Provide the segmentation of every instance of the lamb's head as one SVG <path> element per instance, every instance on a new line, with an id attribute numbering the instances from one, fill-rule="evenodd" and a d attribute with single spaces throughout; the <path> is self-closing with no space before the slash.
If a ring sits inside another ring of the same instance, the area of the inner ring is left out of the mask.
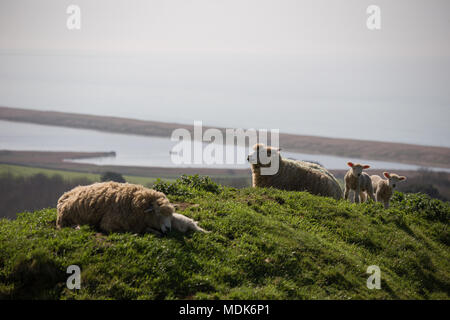
<path id="1" fill-rule="evenodd" d="M 388 183 L 389 187 L 395 189 L 399 182 L 407 180 L 405 176 L 400 176 L 394 173 L 383 172 L 383 175 L 388 179 Z"/>
<path id="2" fill-rule="evenodd" d="M 276 156 L 281 161 L 281 157 L 280 153 L 281 149 L 279 148 L 274 148 L 260 143 L 254 145 L 252 153 L 248 155 L 247 160 L 254 168 L 265 167 L 271 167 L 273 158 L 274 160 Z"/>
<path id="3" fill-rule="evenodd" d="M 357 163 L 356 164 L 352 162 L 348 162 L 347 165 L 352 169 L 350 169 L 353 176 L 356 177 L 360 177 L 364 169 L 367 169 L 371 167 L 368 165 L 364 165 Z"/>

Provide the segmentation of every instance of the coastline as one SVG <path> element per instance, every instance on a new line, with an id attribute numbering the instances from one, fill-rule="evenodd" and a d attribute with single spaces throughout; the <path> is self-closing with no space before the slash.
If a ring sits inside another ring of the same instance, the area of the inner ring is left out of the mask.
<path id="1" fill-rule="evenodd" d="M 351 158 L 397 162 L 407 164 L 412 164 L 427 167 L 433 167 L 450 168 L 450 148 L 434 146 L 426 146 L 401 143 L 359 140 L 312 136 L 280 133 L 280 146 L 287 151 L 303 153 L 331 155 Z M 50 111 L 42 111 L 16 108 L 0 107 L 0 120 L 30 123 L 44 125 L 66 127 L 81 129 L 87 129 L 105 132 L 169 138 L 174 130 L 180 128 L 193 132 L 193 125 L 170 123 L 106 116 L 102 116 Z M 224 132 L 225 128 L 216 128 Z M 203 130 L 210 129 L 206 125 Z"/>

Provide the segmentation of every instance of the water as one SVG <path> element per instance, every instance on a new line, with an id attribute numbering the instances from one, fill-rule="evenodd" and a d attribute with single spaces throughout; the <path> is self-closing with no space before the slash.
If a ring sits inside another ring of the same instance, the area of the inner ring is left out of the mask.
<path id="1" fill-rule="evenodd" d="M 450 63 L 448 57 L 425 58 L 379 57 L 361 59 L 356 57 L 328 57 L 296 55 L 229 54 L 201 54 L 184 52 L 177 54 L 145 54 L 131 56 L 59 55 L 14 55 L 0 54 L 0 105 L 14 107 L 127 117 L 148 120 L 193 124 L 194 120 L 202 120 L 204 125 L 238 128 L 275 129 L 288 133 L 442 146 L 450 147 L 450 92 L 447 87 L 450 82 Z"/>
<path id="2" fill-rule="evenodd" d="M 0 121 L 0 149 L 15 150 L 55 151 L 116 152 L 116 157 L 91 158 L 72 160 L 68 161 L 101 165 L 113 165 L 159 167 L 180 167 L 180 165 L 172 162 L 170 152 L 174 145 L 178 143 L 166 138 L 150 137 L 99 132 L 91 130 L 78 129 L 22 123 Z M 315 155 L 287 152 L 282 152 L 283 157 L 318 162 L 329 169 L 347 169 L 346 163 L 349 159 L 340 157 L 324 155 Z M 350 159 L 355 162 L 369 163 L 374 169 L 409 170 L 417 170 L 419 166 L 388 162 Z M 242 152 L 244 156 L 239 159 L 241 163 L 229 164 L 204 164 L 181 165 L 185 167 L 233 168 L 240 169 L 250 168 L 245 161 L 246 150 L 240 147 L 234 153 Z M 450 172 L 449 168 L 440 170 Z"/>

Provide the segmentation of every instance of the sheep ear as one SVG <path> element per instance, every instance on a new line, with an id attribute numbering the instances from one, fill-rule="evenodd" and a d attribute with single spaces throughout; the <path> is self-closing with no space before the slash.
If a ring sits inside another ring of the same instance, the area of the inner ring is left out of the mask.
<path id="1" fill-rule="evenodd" d="M 347 164 L 349 167 L 353 167 L 355 165 L 351 162 L 347 162 Z"/>
<path id="2" fill-rule="evenodd" d="M 363 169 L 367 169 L 370 168 L 370 165 L 365 165 L 364 164 Z"/>
<path id="3" fill-rule="evenodd" d="M 401 181 L 405 181 L 408 179 L 404 176 L 400 176 L 399 179 Z"/>
<path id="4" fill-rule="evenodd" d="M 383 175 L 387 178 L 389 179 L 390 178 L 390 174 L 387 172 L 383 172 Z"/>

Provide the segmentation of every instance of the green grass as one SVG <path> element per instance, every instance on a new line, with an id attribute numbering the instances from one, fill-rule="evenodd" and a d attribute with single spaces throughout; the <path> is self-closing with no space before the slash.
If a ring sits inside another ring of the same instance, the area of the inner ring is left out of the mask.
<path id="1" fill-rule="evenodd" d="M 305 193 L 255 188 L 237 189 L 218 186 L 204 178 L 183 178 L 173 184 L 158 182 L 154 188 L 167 191 L 172 202 L 184 204 L 180 212 L 198 221 L 200 226 L 212 232 L 207 234 L 198 233 L 183 235 L 173 231 L 166 236 L 119 234 L 103 235 L 85 225 L 79 230 L 68 228 L 60 230 L 55 229 L 56 210 L 52 209 L 20 214 L 18 220 L 0 220 L 0 298 L 89 299 L 450 299 L 450 235 L 448 229 L 450 214 L 450 204 L 418 194 L 395 194 L 391 208 L 385 211 L 379 203 L 352 204 L 343 200 L 338 201 Z M 74 263 L 82 269 L 80 290 L 66 289 L 66 268 Z M 372 264 L 381 268 L 381 290 L 369 290 L 366 285 L 367 277 L 366 270 Z"/>
<path id="2" fill-rule="evenodd" d="M 0 174 L 5 173 L 10 173 L 17 176 L 31 176 L 39 173 L 44 174 L 48 176 L 52 176 L 56 174 L 61 175 L 65 179 L 70 180 L 78 178 L 86 178 L 94 182 L 96 181 L 100 181 L 100 174 L 96 174 L 90 173 L 60 170 L 49 169 L 34 167 L 23 166 L 4 164 L 0 164 Z M 158 179 L 151 177 L 144 177 L 124 175 L 124 177 L 128 183 L 140 184 L 146 186 L 154 183 Z"/>

